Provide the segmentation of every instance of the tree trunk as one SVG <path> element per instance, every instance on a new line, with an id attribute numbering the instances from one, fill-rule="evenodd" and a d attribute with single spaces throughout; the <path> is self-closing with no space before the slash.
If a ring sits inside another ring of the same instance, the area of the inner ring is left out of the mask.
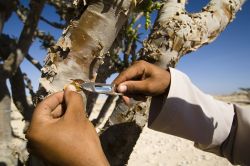
<path id="1" fill-rule="evenodd" d="M 47 57 L 45 65 L 42 70 L 42 77 L 40 83 L 45 90 L 50 93 L 62 90 L 65 85 L 72 81 L 69 79 L 95 80 L 97 70 L 103 59 L 103 55 L 107 53 L 122 26 L 127 19 L 128 14 L 131 9 L 131 1 L 114 0 L 104 1 L 99 0 L 89 4 L 87 8 L 78 21 L 72 21 L 68 28 L 67 28 L 55 47 L 51 48 Z M 38 93 L 42 99 L 45 94 Z"/>
<path id="2" fill-rule="evenodd" d="M 17 159 L 11 149 L 11 147 L 10 149 L 12 138 L 13 140 L 12 132 L 10 124 L 11 118 L 10 119 L 11 105 L 11 100 L 9 92 L 6 84 L 6 80 L 1 78 L 0 79 L 0 124 L 0 165 L 4 165 L 4 164 L 8 166 L 13 165 L 13 166 L 17 165 Z"/>
<path id="3" fill-rule="evenodd" d="M 109 120 L 104 127 L 104 131 L 100 136 L 101 142 L 106 156 L 107 156 L 108 160 L 112 166 L 117 166 L 126 165 L 130 156 L 143 128 L 147 122 L 148 113 L 149 107 L 149 99 L 147 103 L 143 102 L 136 102 L 128 107 L 121 98 L 119 98 L 116 103 L 116 106 Z"/>

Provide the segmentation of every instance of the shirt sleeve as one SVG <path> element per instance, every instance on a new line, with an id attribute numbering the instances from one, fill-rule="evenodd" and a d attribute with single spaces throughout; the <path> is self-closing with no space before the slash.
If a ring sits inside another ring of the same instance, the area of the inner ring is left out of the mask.
<path id="1" fill-rule="evenodd" d="M 148 127 L 152 129 L 184 138 L 191 140 L 195 142 L 195 146 L 203 150 L 208 151 L 227 158 L 234 164 L 243 164 L 250 163 L 249 155 L 250 153 L 250 111 L 243 110 L 232 104 L 223 102 L 215 99 L 211 96 L 204 93 L 196 87 L 186 75 L 176 69 L 170 68 L 171 78 L 171 83 L 168 94 L 155 97 L 153 97 L 151 102 Z"/>

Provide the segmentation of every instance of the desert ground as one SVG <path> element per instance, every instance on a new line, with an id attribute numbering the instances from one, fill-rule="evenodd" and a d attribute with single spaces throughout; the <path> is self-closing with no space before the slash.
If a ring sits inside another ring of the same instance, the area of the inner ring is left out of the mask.
<path id="1" fill-rule="evenodd" d="M 198 149 L 193 146 L 193 142 L 180 138 L 166 134 L 155 131 L 145 127 L 142 132 L 139 139 L 136 144 L 128 162 L 128 166 L 136 166 L 140 165 L 147 166 L 185 166 L 189 165 L 194 166 L 212 166 L 216 165 L 221 166 L 228 166 L 232 165 L 225 159 L 210 153 L 204 152 Z M 237 104 L 246 109 L 250 110 L 250 100 L 246 93 L 238 92 L 233 94 L 224 96 L 214 96 L 218 99 L 227 102 L 232 102 Z M 24 139 L 24 134 L 21 132 L 25 124 L 19 114 L 16 110 L 11 113 L 12 121 L 11 125 L 13 130 L 14 135 L 18 136 L 20 138 Z M 95 109 L 96 111 L 100 110 L 101 103 L 103 103 L 103 99 L 99 99 Z M 20 143 L 20 139 L 17 139 L 13 142 L 17 147 Z M 95 118 L 96 114 L 89 118 L 91 119 Z M 114 103 L 111 108 L 114 107 Z"/>
<path id="2" fill-rule="evenodd" d="M 230 162 L 223 158 L 207 152 L 202 151 L 198 149 L 193 146 L 193 142 L 184 139 L 158 132 L 152 130 L 146 127 L 145 127 L 136 145 L 128 163 L 128 166 L 136 166 L 140 165 L 147 166 L 189 166 L 187 165 L 194 166 L 231 166 Z M 214 97 L 227 102 L 233 102 L 250 111 L 250 101 L 246 94 L 247 93 L 239 92 L 240 93 L 235 93 L 231 95 L 221 96 L 216 96 Z"/>

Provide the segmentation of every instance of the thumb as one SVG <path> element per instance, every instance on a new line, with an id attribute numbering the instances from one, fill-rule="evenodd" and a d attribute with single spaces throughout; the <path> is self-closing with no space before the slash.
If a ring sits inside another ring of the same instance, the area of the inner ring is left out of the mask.
<path id="1" fill-rule="evenodd" d="M 125 94 L 130 94 L 143 95 L 147 95 L 148 87 L 149 89 L 149 84 L 147 80 L 143 80 L 141 81 L 126 81 L 118 85 L 117 90 L 119 92 Z"/>
<path id="2" fill-rule="evenodd" d="M 64 99 L 66 106 L 66 111 L 64 117 L 67 118 L 67 117 L 71 119 L 73 118 L 77 118 L 83 115 L 85 108 L 85 104 L 83 103 L 83 99 L 81 95 L 80 94 L 76 92 L 76 88 L 72 85 L 68 85 L 65 90 L 64 95 Z"/>

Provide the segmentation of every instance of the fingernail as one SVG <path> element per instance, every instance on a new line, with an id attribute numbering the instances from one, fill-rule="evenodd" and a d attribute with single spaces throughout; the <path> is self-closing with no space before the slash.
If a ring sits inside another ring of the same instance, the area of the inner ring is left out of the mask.
<path id="1" fill-rule="evenodd" d="M 117 92 L 124 93 L 127 91 L 127 86 L 125 85 L 119 85 L 117 89 L 119 91 Z"/>
<path id="2" fill-rule="evenodd" d="M 73 85 L 69 84 L 66 88 L 67 91 L 76 91 L 76 87 Z"/>

